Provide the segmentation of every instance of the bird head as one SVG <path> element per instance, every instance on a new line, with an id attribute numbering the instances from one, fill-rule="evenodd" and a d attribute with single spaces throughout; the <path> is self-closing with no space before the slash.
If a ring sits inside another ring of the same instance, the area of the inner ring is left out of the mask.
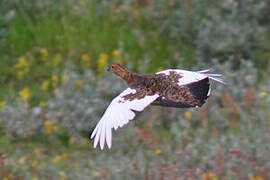
<path id="1" fill-rule="evenodd" d="M 108 71 L 111 71 L 118 76 L 119 76 L 125 79 L 126 75 L 128 74 L 128 70 L 119 64 L 112 64 L 109 68 L 108 66 Z"/>

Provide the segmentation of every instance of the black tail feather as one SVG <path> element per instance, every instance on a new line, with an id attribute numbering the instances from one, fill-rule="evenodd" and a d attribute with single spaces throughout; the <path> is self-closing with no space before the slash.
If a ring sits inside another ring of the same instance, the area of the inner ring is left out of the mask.
<path id="1" fill-rule="evenodd" d="M 201 103 L 197 105 L 192 104 L 186 104 L 181 102 L 177 102 L 163 98 L 162 97 L 157 99 L 152 105 L 162 106 L 169 107 L 184 108 L 188 108 L 192 107 L 199 106 L 199 107 L 203 105 L 208 97 L 210 92 L 210 88 L 209 79 L 208 77 L 206 78 L 189 84 L 183 85 L 186 86 L 188 88 L 194 98 L 200 101 Z"/>
<path id="2" fill-rule="evenodd" d="M 203 103 L 205 102 L 205 101 L 209 96 L 210 86 L 209 82 L 209 78 L 207 76 L 207 78 L 200 80 L 196 82 L 191 83 L 186 85 L 186 87 L 188 87 L 190 91 L 195 98 L 199 100 Z"/>

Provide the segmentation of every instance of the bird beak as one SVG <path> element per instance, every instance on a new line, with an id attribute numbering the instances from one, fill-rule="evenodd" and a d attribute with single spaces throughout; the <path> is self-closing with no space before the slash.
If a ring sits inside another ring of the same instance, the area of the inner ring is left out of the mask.
<path id="1" fill-rule="evenodd" d="M 110 71 L 111 67 L 109 65 L 107 68 L 107 71 Z"/>

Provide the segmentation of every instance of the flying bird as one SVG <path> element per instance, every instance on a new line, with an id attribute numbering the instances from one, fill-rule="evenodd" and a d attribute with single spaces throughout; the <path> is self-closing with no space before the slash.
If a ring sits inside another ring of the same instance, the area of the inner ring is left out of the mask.
<path id="1" fill-rule="evenodd" d="M 122 127 L 135 117 L 135 112 L 144 110 L 147 106 L 152 105 L 180 108 L 201 107 L 206 101 L 210 94 L 211 89 L 210 88 L 209 79 L 225 84 L 221 78 L 222 74 L 206 74 L 211 70 L 193 71 L 174 69 L 169 69 L 158 72 L 154 74 L 148 74 L 144 75 L 131 72 L 120 64 L 112 64 L 108 69 L 127 82 L 128 88 L 114 98 L 107 108 L 91 135 L 91 139 L 94 139 L 94 147 L 95 149 L 99 142 L 101 150 L 102 148 L 103 150 L 105 142 L 109 148 L 111 148 L 112 142 L 112 129 L 116 130 L 120 127 Z"/>

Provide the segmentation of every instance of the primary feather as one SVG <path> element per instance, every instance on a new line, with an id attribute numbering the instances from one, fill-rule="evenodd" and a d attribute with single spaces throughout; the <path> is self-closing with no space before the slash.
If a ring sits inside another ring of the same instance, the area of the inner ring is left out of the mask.
<path id="1" fill-rule="evenodd" d="M 135 115 L 134 111 L 141 111 L 159 97 L 159 95 L 147 96 L 146 96 L 142 99 L 136 99 L 132 101 L 126 100 L 122 97 L 131 93 L 133 94 L 136 93 L 136 90 L 129 88 L 113 99 L 99 122 L 93 132 L 90 139 L 94 138 L 94 147 L 96 147 L 99 141 L 100 143 L 100 148 L 103 149 L 104 147 L 105 141 L 109 148 L 111 148 L 112 130 L 113 127 L 115 131 L 116 130 L 120 127 L 122 127 L 135 117 Z"/>

